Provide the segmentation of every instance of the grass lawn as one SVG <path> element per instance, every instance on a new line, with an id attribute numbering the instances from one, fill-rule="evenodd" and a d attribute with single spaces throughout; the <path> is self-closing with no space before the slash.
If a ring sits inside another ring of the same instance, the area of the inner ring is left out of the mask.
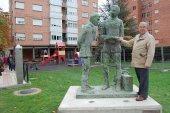
<path id="1" fill-rule="evenodd" d="M 36 79 L 31 79 L 32 86 L 27 86 L 8 89 L 4 89 L 0 90 L 0 113 L 51 113 L 57 110 L 57 108 L 62 100 L 70 85 L 71 86 L 79 86 L 80 84 L 81 67 L 74 67 L 58 71 L 42 72 L 30 73 L 30 78 L 38 78 Z M 163 106 L 163 113 L 170 113 L 170 73 L 168 72 L 163 73 L 157 70 L 151 70 L 150 73 L 150 90 L 149 95 L 157 101 Z M 95 85 L 101 85 L 103 82 L 102 71 L 102 67 L 93 67 L 90 72 L 90 76 L 89 80 L 90 84 Z M 28 96 L 15 96 L 13 93 L 14 91 L 22 89 L 27 89 L 29 88 L 39 88 L 43 91 L 42 92 L 36 95 Z M 134 82 L 137 86 L 137 80 L 133 69 L 131 68 L 128 70 L 133 77 L 134 78 Z M 110 80 L 114 77 L 110 76 Z"/>

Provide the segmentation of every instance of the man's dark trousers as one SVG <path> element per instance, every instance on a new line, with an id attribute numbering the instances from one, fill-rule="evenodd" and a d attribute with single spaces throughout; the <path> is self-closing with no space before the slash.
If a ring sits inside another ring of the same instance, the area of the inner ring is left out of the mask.
<path id="1" fill-rule="evenodd" d="M 139 90 L 138 95 L 143 96 L 145 98 L 149 97 L 148 96 L 148 92 L 149 82 L 149 69 L 147 68 L 135 68 L 136 73 L 139 83 Z"/>

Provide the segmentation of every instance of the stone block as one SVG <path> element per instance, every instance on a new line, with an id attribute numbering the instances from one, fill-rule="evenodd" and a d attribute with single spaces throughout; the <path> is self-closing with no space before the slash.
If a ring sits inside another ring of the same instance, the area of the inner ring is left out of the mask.
<path id="1" fill-rule="evenodd" d="M 127 74 L 123 74 L 122 77 L 122 89 L 125 91 L 129 91 L 129 92 L 133 91 L 133 78 L 131 76 Z"/>
<path id="2" fill-rule="evenodd" d="M 79 86 L 71 86 L 66 94 L 59 107 L 57 113 L 161 113 L 162 109 L 161 105 L 155 101 L 155 100 L 150 97 L 147 98 L 149 99 L 142 101 L 137 101 L 136 102 L 135 97 L 127 98 L 98 98 L 80 99 L 76 98 L 76 96 L 77 90 L 81 87 Z M 134 86 L 134 91 L 137 92 L 137 88 L 135 87 Z"/>

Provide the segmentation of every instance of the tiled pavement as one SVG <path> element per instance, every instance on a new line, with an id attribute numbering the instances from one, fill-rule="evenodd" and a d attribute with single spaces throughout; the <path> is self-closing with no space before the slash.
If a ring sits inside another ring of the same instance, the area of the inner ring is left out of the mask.
<path id="1" fill-rule="evenodd" d="M 17 85 L 17 83 L 16 72 L 14 71 L 9 71 L 7 67 L 4 71 L 3 73 L 2 71 L 2 76 L 0 76 L 0 88 L 3 88 Z"/>

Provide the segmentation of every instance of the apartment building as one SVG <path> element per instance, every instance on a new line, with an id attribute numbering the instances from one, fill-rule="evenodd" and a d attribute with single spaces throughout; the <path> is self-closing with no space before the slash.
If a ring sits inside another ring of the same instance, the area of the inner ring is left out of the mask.
<path id="1" fill-rule="evenodd" d="M 66 57 L 69 58 L 73 58 L 75 50 L 77 49 L 77 42 L 78 36 L 82 27 L 88 20 L 91 14 L 95 12 L 98 12 L 98 0 L 10 0 L 9 2 L 10 6 L 10 10 L 12 25 L 12 37 L 15 41 L 15 45 L 19 44 L 24 47 L 23 48 L 23 54 L 24 59 L 30 59 L 28 60 L 39 58 L 41 57 L 41 51 L 46 50 L 48 51 L 48 55 L 52 55 L 55 49 L 55 46 L 56 42 L 66 42 Z"/>
<path id="2" fill-rule="evenodd" d="M 128 6 L 132 13 L 131 12 L 130 17 L 132 17 L 136 19 L 137 23 L 141 22 L 139 21 L 144 21 L 148 23 L 149 27 L 149 31 L 155 38 L 158 44 L 156 45 L 159 46 L 170 46 L 170 31 L 169 33 L 170 25 L 170 12 L 169 14 L 170 2 L 167 0 L 128 0 L 129 3 Z"/>

